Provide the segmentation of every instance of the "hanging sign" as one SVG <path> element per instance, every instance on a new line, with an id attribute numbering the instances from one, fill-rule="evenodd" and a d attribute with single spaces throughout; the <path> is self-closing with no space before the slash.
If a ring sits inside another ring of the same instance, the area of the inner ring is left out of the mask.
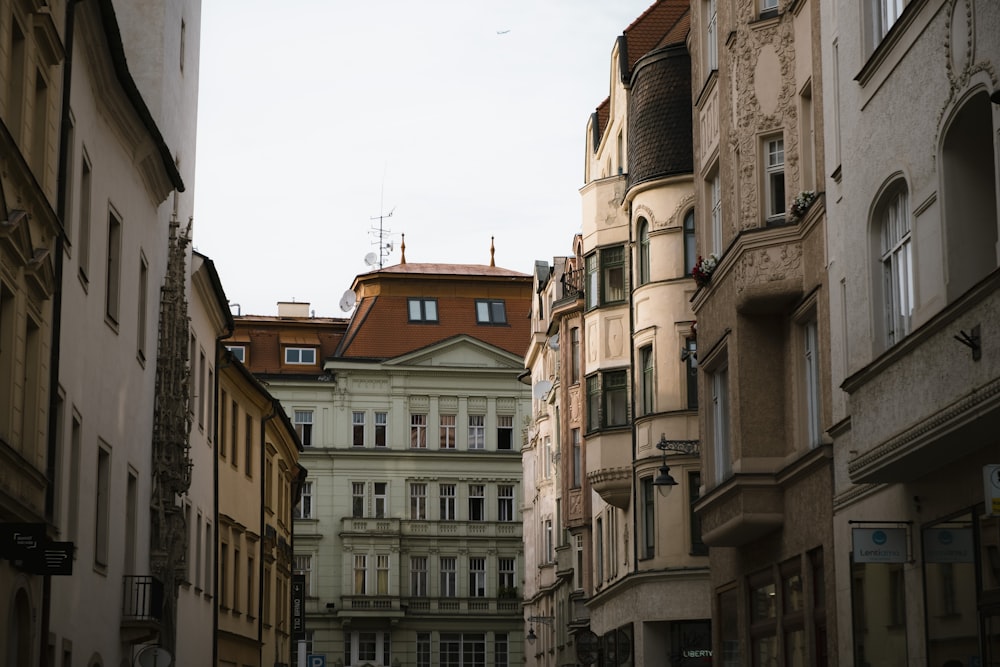
<path id="1" fill-rule="evenodd" d="M 904 563 L 907 559 L 907 540 L 905 528 L 853 528 L 852 532 L 853 544 L 853 555 L 855 563 Z"/>
<path id="2" fill-rule="evenodd" d="M 953 528 L 932 528 L 924 530 L 923 543 L 923 560 L 928 563 L 974 563 L 974 553 L 972 528 Z"/>
<path id="3" fill-rule="evenodd" d="M 984 481 L 985 505 L 988 513 L 994 516 L 1000 515 L 1000 464 L 992 464 L 984 466 Z"/>

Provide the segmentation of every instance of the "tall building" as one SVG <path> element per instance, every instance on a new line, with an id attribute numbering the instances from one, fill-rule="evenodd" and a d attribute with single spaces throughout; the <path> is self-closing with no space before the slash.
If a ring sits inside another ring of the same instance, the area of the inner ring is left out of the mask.
<path id="1" fill-rule="evenodd" d="M 291 416 L 304 446 L 302 462 L 309 471 L 295 523 L 295 569 L 306 585 L 303 650 L 345 667 L 367 664 L 428 666 L 464 657 L 500 666 L 521 663 L 525 631 L 519 598 L 523 577 L 521 461 L 522 428 L 530 415 L 529 388 L 519 381 L 527 339 L 532 277 L 494 266 L 406 263 L 401 263 L 357 276 L 344 306 L 355 308 L 350 320 L 310 317 L 308 304 L 280 304 L 278 317 L 240 316 L 232 343 Z"/>
<path id="2" fill-rule="evenodd" d="M 831 436 L 830 334 L 824 185 L 822 68 L 819 57 L 820 3 L 813 0 L 741 2 L 702 0 L 692 3 L 691 32 L 696 244 L 700 257 L 694 273 L 700 287 L 691 300 L 697 317 L 702 446 L 702 494 L 695 506 L 710 555 L 715 655 L 721 664 L 816 665 L 840 664 L 833 631 L 835 566 L 832 514 L 833 474 Z"/>
<path id="3" fill-rule="evenodd" d="M 41 608 L 45 596 L 44 563 L 30 555 L 42 549 L 16 549 L 14 534 L 30 526 L 31 542 L 37 545 L 63 539 L 51 529 L 53 497 L 47 481 L 51 459 L 47 447 L 53 414 L 48 405 L 52 385 L 51 358 L 54 336 L 57 285 L 56 262 L 60 255 L 59 123 L 64 53 L 60 11 L 31 11 L 30 7 L 6 0 L 0 3 L 0 631 L 6 661 L 19 665 L 38 664 L 44 636 Z M 62 557 L 68 553 L 68 545 L 62 545 Z"/>
<path id="4" fill-rule="evenodd" d="M 568 497 L 566 555 L 573 568 L 580 568 L 571 553 L 579 548 L 590 559 L 589 571 L 581 572 L 570 620 L 579 661 L 638 666 L 701 659 L 710 652 L 711 616 L 708 560 L 692 508 L 700 489 L 698 404 L 693 375 L 698 331 L 689 301 L 696 288 L 691 276 L 696 202 L 691 154 L 690 59 L 686 44 L 690 24 L 688 3 L 664 0 L 654 3 L 621 34 L 610 54 L 611 89 L 587 125 L 582 229 L 565 295 L 583 299 L 563 316 L 563 300 L 547 304 L 553 321 L 565 321 L 558 344 L 569 348 L 555 384 L 567 388 L 569 402 L 583 404 L 576 422 L 571 412 L 561 432 L 562 491 Z M 581 466 L 590 490 L 589 507 L 580 505 L 578 495 L 585 487 L 576 475 L 576 439 L 582 441 Z M 585 603 L 588 615 L 577 618 L 575 609 Z M 580 366 L 573 348 L 580 346 Z"/>
<path id="5" fill-rule="evenodd" d="M 1000 4 L 982 0 L 882 1 L 824 3 L 821 43 L 827 85 L 824 97 L 830 282 L 831 286 L 831 362 L 836 473 L 833 500 L 836 553 L 836 614 L 840 662 L 877 665 L 985 665 L 1000 662 L 1000 526 L 997 388 L 1000 384 L 1000 358 L 992 341 L 998 326 L 998 248 L 1000 143 Z"/>

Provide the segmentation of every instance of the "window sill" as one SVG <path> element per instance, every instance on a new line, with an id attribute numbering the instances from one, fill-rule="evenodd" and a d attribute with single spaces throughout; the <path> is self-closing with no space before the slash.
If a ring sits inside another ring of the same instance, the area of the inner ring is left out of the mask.
<path id="1" fill-rule="evenodd" d="M 902 13 L 887 33 L 875 46 L 860 72 L 856 75 L 855 80 L 863 87 L 867 86 L 872 80 L 897 44 L 902 41 L 902 36 L 913 22 L 926 0 L 911 0 L 904 8 Z"/>

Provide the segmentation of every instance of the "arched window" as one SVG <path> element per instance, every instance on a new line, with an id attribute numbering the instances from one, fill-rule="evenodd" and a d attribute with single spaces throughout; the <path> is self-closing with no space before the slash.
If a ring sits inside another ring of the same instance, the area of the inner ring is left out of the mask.
<path id="1" fill-rule="evenodd" d="M 684 275 L 689 277 L 697 260 L 695 238 L 695 217 L 693 209 L 685 215 L 683 223 L 684 255 Z"/>
<path id="2" fill-rule="evenodd" d="M 873 282 L 877 290 L 874 301 L 881 311 L 882 344 L 887 348 L 902 340 L 910 331 L 914 297 L 910 215 L 908 191 L 905 181 L 899 179 L 884 190 L 874 210 L 873 231 L 877 239 L 877 257 L 876 278 Z"/>
<path id="3" fill-rule="evenodd" d="M 31 611 L 27 595 L 23 589 L 19 589 L 15 594 L 10 616 L 8 620 L 7 641 L 9 642 L 5 658 L 8 665 L 28 665 L 30 661 L 32 632 L 31 623 Z"/>
<path id="4" fill-rule="evenodd" d="M 947 297 L 949 301 L 956 299 L 997 267 L 997 227 L 996 170 L 993 142 L 985 139 L 995 135 L 989 98 L 985 91 L 980 90 L 966 101 L 952 119 L 944 135 L 941 156 L 943 183 L 944 225 L 947 253 Z"/>
<path id="5" fill-rule="evenodd" d="M 638 250 L 639 255 L 638 260 L 638 284 L 641 285 L 648 283 L 650 279 L 650 261 L 649 238 L 649 225 L 645 218 L 639 218 L 638 231 L 638 237 L 639 241 Z"/>

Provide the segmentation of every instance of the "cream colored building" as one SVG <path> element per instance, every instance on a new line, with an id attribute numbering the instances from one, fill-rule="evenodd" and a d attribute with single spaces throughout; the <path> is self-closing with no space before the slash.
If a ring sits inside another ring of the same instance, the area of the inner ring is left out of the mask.
<path id="1" fill-rule="evenodd" d="M 691 380 L 697 331 L 689 301 L 695 289 L 687 266 L 692 260 L 695 205 L 691 162 L 690 61 L 685 43 L 689 23 L 687 2 L 656 2 L 619 36 L 610 57 L 610 97 L 598 107 L 587 129 L 581 256 L 583 272 L 583 364 L 576 382 L 584 404 L 582 429 L 587 479 L 592 490 L 590 580 L 586 591 L 590 638 L 600 644 L 604 659 L 627 665 L 650 665 L 690 658 L 697 651 L 710 651 L 711 614 L 707 557 L 692 507 L 700 486 L 698 404 Z M 675 485 L 656 485 L 669 474 Z M 564 374 L 560 382 L 575 382 Z"/>
<path id="2" fill-rule="evenodd" d="M 998 326 L 998 176 L 1000 165 L 1000 5 L 980 0 L 909 0 L 823 3 L 821 43 L 827 86 L 824 95 L 830 284 L 838 287 L 831 291 L 831 359 L 835 455 L 834 522 L 836 549 L 836 613 L 840 661 L 877 665 L 989 665 L 1000 661 L 1000 536 L 994 466 L 999 463 L 997 388 L 1000 378 L 1000 360 L 993 342 Z"/>

